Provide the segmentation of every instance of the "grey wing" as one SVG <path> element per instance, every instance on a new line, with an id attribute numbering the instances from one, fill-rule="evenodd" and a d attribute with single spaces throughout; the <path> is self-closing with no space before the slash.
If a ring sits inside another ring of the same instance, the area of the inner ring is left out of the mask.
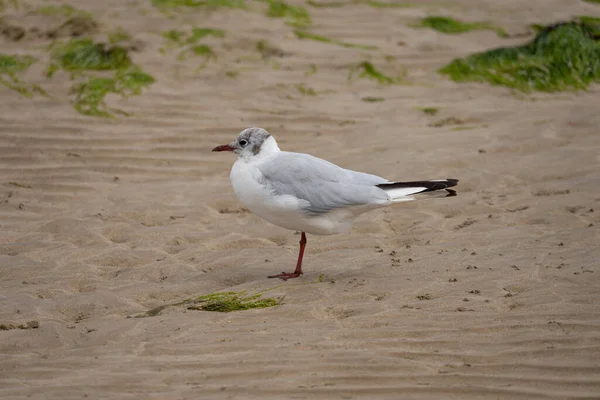
<path id="1" fill-rule="evenodd" d="M 279 152 L 258 166 L 264 178 L 263 184 L 270 188 L 276 195 L 291 195 L 306 201 L 307 205 L 303 209 L 307 212 L 313 214 L 321 214 L 337 208 L 369 204 L 380 204 L 389 201 L 386 193 L 374 185 L 388 182 L 387 180 L 378 176 L 344 169 L 327 161 L 305 154 L 286 152 Z"/>

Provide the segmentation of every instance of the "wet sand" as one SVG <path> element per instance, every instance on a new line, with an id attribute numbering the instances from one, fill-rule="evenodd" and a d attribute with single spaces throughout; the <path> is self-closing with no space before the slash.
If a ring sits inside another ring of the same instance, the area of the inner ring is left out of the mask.
<path id="1" fill-rule="evenodd" d="M 99 23 L 97 39 L 119 26 L 131 33 L 139 48 L 131 57 L 158 80 L 139 97 L 108 99 L 109 104 L 134 114 L 130 117 L 96 118 L 79 115 L 68 101 L 69 75 L 61 72 L 49 81 L 43 76 L 44 62 L 33 65 L 24 78 L 40 85 L 52 96 L 28 99 L 0 85 L 0 324 L 10 330 L 0 331 L 0 396 L 4 399 L 199 399 L 592 399 L 600 397 L 599 274 L 600 182 L 598 84 L 585 92 L 519 95 L 505 88 L 450 82 L 435 71 L 454 58 L 493 47 L 522 43 L 533 36 L 501 39 L 492 30 L 449 35 L 409 26 L 426 15 L 448 15 L 471 21 L 490 20 L 518 37 L 530 23 L 550 23 L 577 15 L 598 15 L 600 7 L 578 1 L 546 1 L 542 7 L 515 1 L 480 1 L 475 9 L 468 1 L 423 2 L 409 8 L 377 8 L 362 4 L 319 9 L 301 2 L 313 16 L 312 32 L 352 43 L 377 46 L 373 51 L 298 39 L 284 20 L 265 17 L 266 6 L 254 2 L 251 10 L 223 9 L 165 15 L 146 2 L 68 2 L 91 13 Z M 213 146 L 230 142 L 241 129 L 261 125 L 275 135 L 282 149 L 310 153 L 346 167 L 398 180 L 460 178 L 457 197 L 402 204 L 362 215 L 348 235 L 308 236 L 303 277 L 283 283 L 265 277 L 294 267 L 299 234 L 273 226 L 246 211 L 234 195 L 228 177 L 234 156 L 211 153 Z M 285 298 L 278 307 L 216 314 L 172 306 L 153 318 L 128 318 L 162 305 L 217 291 L 265 291 L 265 295 Z M 219 58 L 198 72 L 199 59 L 177 60 L 177 51 L 160 53 L 166 42 L 159 32 L 193 25 L 226 30 L 225 38 L 205 38 Z M 351 66 L 368 59 L 390 77 L 407 73 L 401 85 L 382 85 L 367 79 L 347 80 Z M 2 37 L 0 52 L 33 54 L 46 61 L 48 39 L 29 37 L 15 42 Z M 5 20 L 40 26 L 56 24 L 20 8 L 5 10 Z M 266 38 L 278 51 L 258 53 L 255 43 Z M 440 108 L 436 115 L 424 114 L 422 107 Z M 376 103 L 361 100 L 366 97 L 384 98 Z M 47 2 L 29 1 L 30 9 Z"/>

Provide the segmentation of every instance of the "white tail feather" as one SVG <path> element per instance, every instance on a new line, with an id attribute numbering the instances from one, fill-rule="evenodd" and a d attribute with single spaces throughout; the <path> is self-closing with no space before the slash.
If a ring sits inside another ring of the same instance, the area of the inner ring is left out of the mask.
<path id="1" fill-rule="evenodd" d="M 424 198 L 437 198 L 455 196 L 456 192 L 448 187 L 454 187 L 457 184 L 458 180 L 454 179 L 448 179 L 444 180 L 417 181 L 409 182 L 389 182 L 391 183 L 377 185 L 380 189 L 384 190 L 389 197 L 392 203 L 404 202 Z"/>
<path id="2" fill-rule="evenodd" d="M 401 198 L 407 196 L 424 191 L 427 188 L 423 187 L 411 187 L 409 188 L 400 188 L 384 189 L 389 196 L 392 200 L 399 198 Z"/>
<path id="3" fill-rule="evenodd" d="M 449 197 L 449 193 L 445 191 L 433 191 L 430 192 L 417 193 L 413 195 L 407 195 L 399 197 L 394 197 L 390 196 L 392 201 L 392 203 L 396 203 L 409 201 L 416 200 L 432 198 L 440 198 Z"/>

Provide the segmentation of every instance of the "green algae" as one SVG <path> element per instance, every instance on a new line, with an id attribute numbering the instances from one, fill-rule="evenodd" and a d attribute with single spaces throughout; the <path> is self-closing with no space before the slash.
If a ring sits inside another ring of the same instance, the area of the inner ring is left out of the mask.
<path id="1" fill-rule="evenodd" d="M 37 85 L 27 83 L 21 79 L 20 75 L 27 71 L 31 65 L 33 65 L 38 59 L 28 55 L 12 55 L 0 53 L 0 85 L 2 85 L 17 92 L 26 97 L 31 97 L 36 93 L 45 94 L 42 88 Z"/>
<path id="2" fill-rule="evenodd" d="M 355 48 L 367 50 L 376 50 L 377 48 L 376 46 L 368 45 L 364 45 L 352 43 L 345 42 L 335 39 L 329 38 L 325 36 L 315 34 L 302 30 L 295 30 L 294 32 L 297 38 L 301 39 L 305 39 L 317 41 L 325 43 L 332 44 L 347 48 Z"/>
<path id="3" fill-rule="evenodd" d="M 309 96 L 315 96 L 318 94 L 317 93 L 314 88 L 309 87 L 304 84 L 298 84 L 294 86 L 296 87 L 296 88 L 302 95 Z"/>
<path id="4" fill-rule="evenodd" d="M 199 43 L 202 39 L 210 36 L 222 38 L 226 35 L 224 30 L 213 28 L 205 28 L 193 27 L 189 33 L 184 31 L 174 29 L 167 31 L 161 34 L 169 41 L 169 47 L 175 47 L 180 48 L 178 56 L 178 60 L 183 61 L 190 55 L 203 57 L 205 60 L 201 67 L 202 69 L 208 61 L 217 59 L 217 55 L 209 45 L 205 44 Z"/>
<path id="5" fill-rule="evenodd" d="M 259 308 L 267 308 L 276 306 L 281 304 L 282 299 L 268 298 L 262 298 L 262 294 L 246 295 L 245 291 L 240 292 L 224 292 L 214 293 L 198 297 L 193 300 L 194 305 L 187 306 L 189 309 L 218 312 L 227 312 L 240 311 Z"/>
<path id="6" fill-rule="evenodd" d="M 381 102 L 385 101 L 385 98 L 379 97 L 373 97 L 367 96 L 360 99 L 364 102 L 374 103 Z"/>
<path id="7" fill-rule="evenodd" d="M 439 108 L 433 107 L 424 107 L 419 109 L 426 114 L 432 116 L 438 114 L 439 110 Z"/>
<path id="8" fill-rule="evenodd" d="M 296 27 L 302 28 L 310 26 L 312 22 L 309 12 L 303 7 L 290 5 L 281 0 L 258 0 L 268 4 L 267 16 L 273 18 L 283 18 L 286 24 Z"/>
<path id="9" fill-rule="evenodd" d="M 322 1 L 308 0 L 307 3 L 309 5 L 316 8 L 336 8 L 345 6 L 350 4 L 352 3 L 341 1 Z"/>
<path id="10" fill-rule="evenodd" d="M 116 74 L 112 77 L 91 77 L 83 82 L 77 84 L 72 87 L 72 91 L 75 95 L 74 108 L 83 115 L 102 117 L 111 117 L 113 113 L 118 113 L 124 115 L 131 115 L 128 113 L 118 109 L 108 107 L 103 99 L 110 93 L 117 94 L 125 98 L 141 94 L 142 90 L 155 82 L 154 78 L 137 67 L 128 69 L 118 70 Z"/>
<path id="11" fill-rule="evenodd" d="M 449 34 L 458 34 L 478 30 L 492 30 L 496 32 L 499 37 L 507 37 L 508 35 L 504 29 L 496 26 L 488 22 L 464 22 L 449 17 L 441 16 L 430 16 L 422 19 L 415 27 L 421 27 L 430 28 L 442 33 Z"/>
<path id="12" fill-rule="evenodd" d="M 370 79 L 375 81 L 381 84 L 388 85 L 397 84 L 401 82 L 404 76 L 394 77 L 386 75 L 377 69 L 375 67 L 372 63 L 367 61 L 363 61 L 356 65 L 351 68 L 349 73 L 348 80 L 359 79 Z"/>
<path id="13" fill-rule="evenodd" d="M 374 0 L 368 0 L 364 1 L 360 2 L 363 3 L 372 7 L 379 8 L 405 8 L 412 7 L 415 5 L 408 3 L 404 3 L 395 1 L 385 2 Z"/>
<path id="14" fill-rule="evenodd" d="M 254 292 L 254 294 L 247 294 L 247 291 L 233 292 L 235 291 L 221 292 L 217 292 L 186 299 L 178 302 L 162 305 L 154 308 L 141 314 L 136 315 L 135 318 L 140 318 L 153 317 L 159 315 L 166 309 L 170 307 L 185 306 L 191 310 L 197 310 L 219 312 L 229 312 L 274 307 L 282 304 L 286 296 L 276 297 L 262 297 L 264 293 L 284 287 L 293 287 L 309 285 L 319 283 L 323 283 L 325 278 L 324 274 L 319 274 L 313 281 L 303 282 L 293 284 L 288 282 L 279 284 L 269 288 Z M 351 120 L 347 123 L 354 123 Z"/>
<path id="15" fill-rule="evenodd" d="M 195 8 L 205 7 L 206 8 L 246 8 L 245 0 L 152 0 L 152 4 L 157 8 L 165 10 L 166 9 L 173 9 L 182 7 Z"/>
<path id="16" fill-rule="evenodd" d="M 276 298 L 270 297 L 262 297 L 263 292 L 275 289 L 272 288 L 250 295 L 245 291 L 235 292 L 233 291 L 212 293 L 188 299 L 178 302 L 159 306 L 139 315 L 134 318 L 141 318 L 157 316 L 163 312 L 167 307 L 180 306 L 184 305 L 188 310 L 196 310 L 218 312 L 230 312 L 273 307 L 282 304 L 283 297 Z"/>
<path id="17" fill-rule="evenodd" d="M 600 82 L 600 22 L 584 18 L 579 20 L 540 27 L 534 40 L 524 45 L 513 47 L 502 47 L 454 60 L 438 71 L 456 82 L 482 82 L 509 87 L 523 92 L 540 91 L 549 92 L 586 89 L 591 83 Z"/>
<path id="18" fill-rule="evenodd" d="M 36 14 L 48 16 L 53 16 L 69 18 L 74 17 L 85 17 L 92 18 L 92 14 L 86 11 L 81 10 L 74 7 L 66 4 L 60 5 L 51 5 L 41 6 L 35 9 L 34 11 Z"/>
<path id="19" fill-rule="evenodd" d="M 83 76 L 83 80 L 73 85 L 70 92 L 74 95 L 74 108 L 83 115 L 99 117 L 111 117 L 116 113 L 124 115 L 130 115 L 124 111 L 108 107 L 104 100 L 107 95 L 111 93 L 119 95 L 123 98 L 141 94 L 142 90 L 155 82 L 154 78 L 132 62 L 127 49 L 117 45 L 108 46 L 103 43 L 99 43 L 90 38 L 74 39 L 64 42 L 55 42 L 51 49 L 52 60 L 47 70 L 47 75 L 50 79 L 57 71 L 65 71 L 71 73 L 72 80 Z M 96 75 L 89 72 L 110 72 L 112 75 Z"/>
<path id="20" fill-rule="evenodd" d="M 92 38 L 84 38 L 80 39 L 73 39 L 66 42 L 55 42 L 52 47 L 52 61 L 47 72 L 48 76 L 52 77 L 55 72 L 59 70 L 63 70 L 73 72 L 80 72 L 88 70 L 102 71 L 111 70 L 117 70 L 130 67 L 132 62 L 125 48 L 118 46 L 106 46 L 106 44 L 94 42 Z"/>

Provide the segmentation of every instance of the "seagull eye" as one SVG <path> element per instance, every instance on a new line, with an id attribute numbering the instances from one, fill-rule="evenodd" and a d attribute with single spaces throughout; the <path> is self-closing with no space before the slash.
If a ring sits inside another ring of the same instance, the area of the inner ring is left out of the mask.
<path id="1" fill-rule="evenodd" d="M 248 143 L 248 141 L 244 139 L 243 139 L 239 141 L 240 146 L 245 147 Z"/>

